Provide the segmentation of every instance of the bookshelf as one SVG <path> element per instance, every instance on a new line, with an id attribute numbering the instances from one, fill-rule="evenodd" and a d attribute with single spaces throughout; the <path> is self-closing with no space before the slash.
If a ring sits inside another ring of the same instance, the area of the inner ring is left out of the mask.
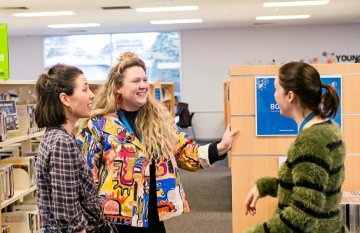
<path id="1" fill-rule="evenodd" d="M 19 129 L 8 131 L 6 139 L 0 142 L 0 149 L 2 149 L 2 155 L 4 155 L 4 150 L 10 150 L 18 151 L 15 153 L 11 153 L 8 155 L 12 156 L 14 161 L 10 162 L 5 159 L 0 161 L 1 166 L 2 188 L 0 191 L 0 195 L 3 197 L 1 203 L 0 219 L 7 218 L 11 219 L 11 217 L 5 217 L 9 214 L 13 212 L 3 212 L 5 208 L 11 206 L 10 209 L 13 209 L 17 202 L 23 202 L 25 197 L 33 197 L 36 186 L 34 183 L 34 170 L 33 166 L 35 157 L 32 157 L 32 167 L 30 170 L 30 157 L 24 157 L 20 156 L 19 151 L 21 151 L 21 155 L 25 156 L 27 152 L 32 152 L 33 140 L 43 136 L 45 131 L 40 131 L 33 122 L 31 117 L 35 106 L 34 104 L 36 99 L 35 92 L 36 80 L 18 80 L 12 81 L 9 80 L 5 81 L 0 81 L 0 93 L 6 92 L 10 96 L 14 98 L 14 93 L 18 96 L 15 98 L 16 104 L 17 117 Z M 10 228 L 16 232 L 17 226 L 10 226 Z M 10 225 L 15 224 L 10 222 L 6 222 L 5 225 Z M 1 190 L 6 190 L 3 196 Z M 27 167 L 27 171 L 23 170 Z M 1 221 L 0 226 L 3 225 Z M 27 232 L 26 230 L 20 232 Z M 29 176 L 31 173 L 32 177 Z M 7 159 L 12 159 L 11 157 Z"/>
<path id="2" fill-rule="evenodd" d="M 150 91 L 152 95 L 158 101 L 166 106 L 171 113 L 174 118 L 175 116 L 175 100 L 174 87 L 174 83 L 170 82 L 152 82 L 154 83 L 150 83 Z"/>
<path id="3" fill-rule="evenodd" d="M 2 209 L 19 200 L 22 201 L 22 198 L 27 195 L 31 193 L 36 190 L 36 185 L 34 185 L 29 188 L 27 188 L 16 190 L 14 192 L 14 196 L 11 198 L 7 200 L 1 202 L 1 209 Z"/>
<path id="4" fill-rule="evenodd" d="M 2 142 L 0 142 L 0 147 L 4 147 L 7 146 L 20 142 L 21 144 L 22 151 L 28 151 L 28 149 L 23 150 L 23 148 L 29 148 L 29 144 L 31 143 L 31 139 L 43 136 L 43 135 L 45 131 L 42 131 L 34 133 L 25 135 L 12 137 L 8 138 L 6 141 Z"/>

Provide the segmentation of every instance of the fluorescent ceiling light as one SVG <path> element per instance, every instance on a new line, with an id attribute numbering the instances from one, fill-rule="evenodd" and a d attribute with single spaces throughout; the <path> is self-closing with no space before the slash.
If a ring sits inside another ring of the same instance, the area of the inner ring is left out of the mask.
<path id="1" fill-rule="evenodd" d="M 180 11 L 195 11 L 199 10 L 199 6 L 195 6 L 196 5 L 192 6 L 181 6 L 163 7 L 155 7 L 139 8 L 134 9 L 138 12 L 163 12 Z"/>
<path id="2" fill-rule="evenodd" d="M 76 28 L 93 27 L 98 27 L 101 25 L 98 23 L 81 23 L 77 24 L 55 24 L 49 25 L 46 27 L 53 28 Z"/>
<path id="3" fill-rule="evenodd" d="M 312 17 L 309 15 L 277 15 L 275 16 L 258 16 L 257 15 L 256 20 L 281 20 L 298 19 L 304 19 Z"/>
<path id="4" fill-rule="evenodd" d="M 263 3 L 263 7 L 283 7 L 300 6 L 308 6 L 321 5 L 325 5 L 329 3 L 329 0 L 313 0 L 315 1 L 309 0 L 311 1 L 301 1 L 277 2 L 269 2 Z"/>
<path id="5" fill-rule="evenodd" d="M 14 13 L 13 16 L 18 17 L 38 17 L 55 16 L 59 16 L 72 15 L 76 14 L 72 11 L 57 11 L 53 12 L 38 12 L 20 13 Z"/>
<path id="6" fill-rule="evenodd" d="M 180 19 L 178 20 L 154 20 L 149 22 L 152 24 L 177 24 L 194 23 L 200 23 L 204 21 L 201 19 Z"/>

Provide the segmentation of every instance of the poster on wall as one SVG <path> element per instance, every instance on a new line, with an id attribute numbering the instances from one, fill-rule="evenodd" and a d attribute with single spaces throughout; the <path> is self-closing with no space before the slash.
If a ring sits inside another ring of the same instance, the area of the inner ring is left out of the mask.
<path id="1" fill-rule="evenodd" d="M 0 24 L 0 80 L 4 80 L 9 79 L 9 59 L 8 44 L 8 40 L 7 25 L 5 24 Z"/>
<path id="2" fill-rule="evenodd" d="M 280 115 L 280 110 L 275 100 L 274 95 L 275 90 L 274 86 L 275 76 L 260 76 L 255 78 L 255 97 L 256 119 L 256 136 L 293 136 L 297 135 L 298 131 L 297 124 L 291 119 Z M 334 75 L 332 76 L 322 76 L 321 79 L 322 82 L 334 86 L 339 96 L 340 100 L 340 104 L 338 112 L 336 116 L 333 120 L 341 127 L 342 123 L 341 93 L 342 93 L 341 86 L 341 75 Z"/>

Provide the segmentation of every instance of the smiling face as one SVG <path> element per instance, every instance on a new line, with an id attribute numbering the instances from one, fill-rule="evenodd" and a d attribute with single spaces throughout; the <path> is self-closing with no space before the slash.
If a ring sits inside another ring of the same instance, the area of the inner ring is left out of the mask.
<path id="1" fill-rule="evenodd" d="M 146 103 L 148 95 L 149 89 L 149 85 L 146 74 L 143 68 L 139 66 L 133 66 L 126 69 L 124 73 L 123 82 L 123 86 L 116 88 L 116 92 L 122 96 L 123 100 L 121 106 L 122 109 L 128 111 L 138 111 L 140 107 L 142 107 Z"/>
<path id="2" fill-rule="evenodd" d="M 92 108 L 93 100 L 95 96 L 91 90 L 90 89 L 87 80 L 84 75 L 79 75 L 76 79 L 74 87 L 73 93 L 69 98 L 69 103 L 73 111 L 73 117 L 78 118 L 76 119 L 90 117 Z"/>

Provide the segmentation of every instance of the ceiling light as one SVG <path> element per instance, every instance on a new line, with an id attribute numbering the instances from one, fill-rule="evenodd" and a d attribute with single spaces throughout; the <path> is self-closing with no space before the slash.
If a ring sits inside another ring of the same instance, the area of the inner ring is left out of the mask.
<path id="1" fill-rule="evenodd" d="M 72 11 L 57 11 L 53 12 L 37 12 L 19 13 L 14 13 L 13 16 L 18 17 L 37 17 L 54 16 L 59 16 L 72 15 L 76 14 Z"/>
<path id="2" fill-rule="evenodd" d="M 263 3 L 263 7 L 283 7 L 300 6 L 306 6 L 321 5 L 325 5 L 329 3 L 329 0 L 315 0 L 313 1 L 300 1 L 282 2 L 269 2 Z"/>
<path id="3" fill-rule="evenodd" d="M 81 23 L 77 24 L 55 24 L 49 25 L 46 27 L 53 28 L 76 28 L 93 27 L 98 27 L 101 25 L 98 23 Z"/>
<path id="4" fill-rule="evenodd" d="M 257 15 L 256 20 L 281 20 L 298 19 L 304 19 L 312 17 L 309 15 L 277 15 L 275 16 L 258 16 Z"/>
<path id="5" fill-rule="evenodd" d="M 154 20 L 149 22 L 152 24 L 177 24 L 194 23 L 200 23 L 204 21 L 201 19 L 180 19 L 178 20 Z"/>
<path id="6" fill-rule="evenodd" d="M 195 11 L 199 10 L 199 7 L 194 5 L 195 6 L 181 6 L 163 7 L 155 7 L 139 8 L 134 9 L 138 12 L 163 12 L 180 11 Z"/>

